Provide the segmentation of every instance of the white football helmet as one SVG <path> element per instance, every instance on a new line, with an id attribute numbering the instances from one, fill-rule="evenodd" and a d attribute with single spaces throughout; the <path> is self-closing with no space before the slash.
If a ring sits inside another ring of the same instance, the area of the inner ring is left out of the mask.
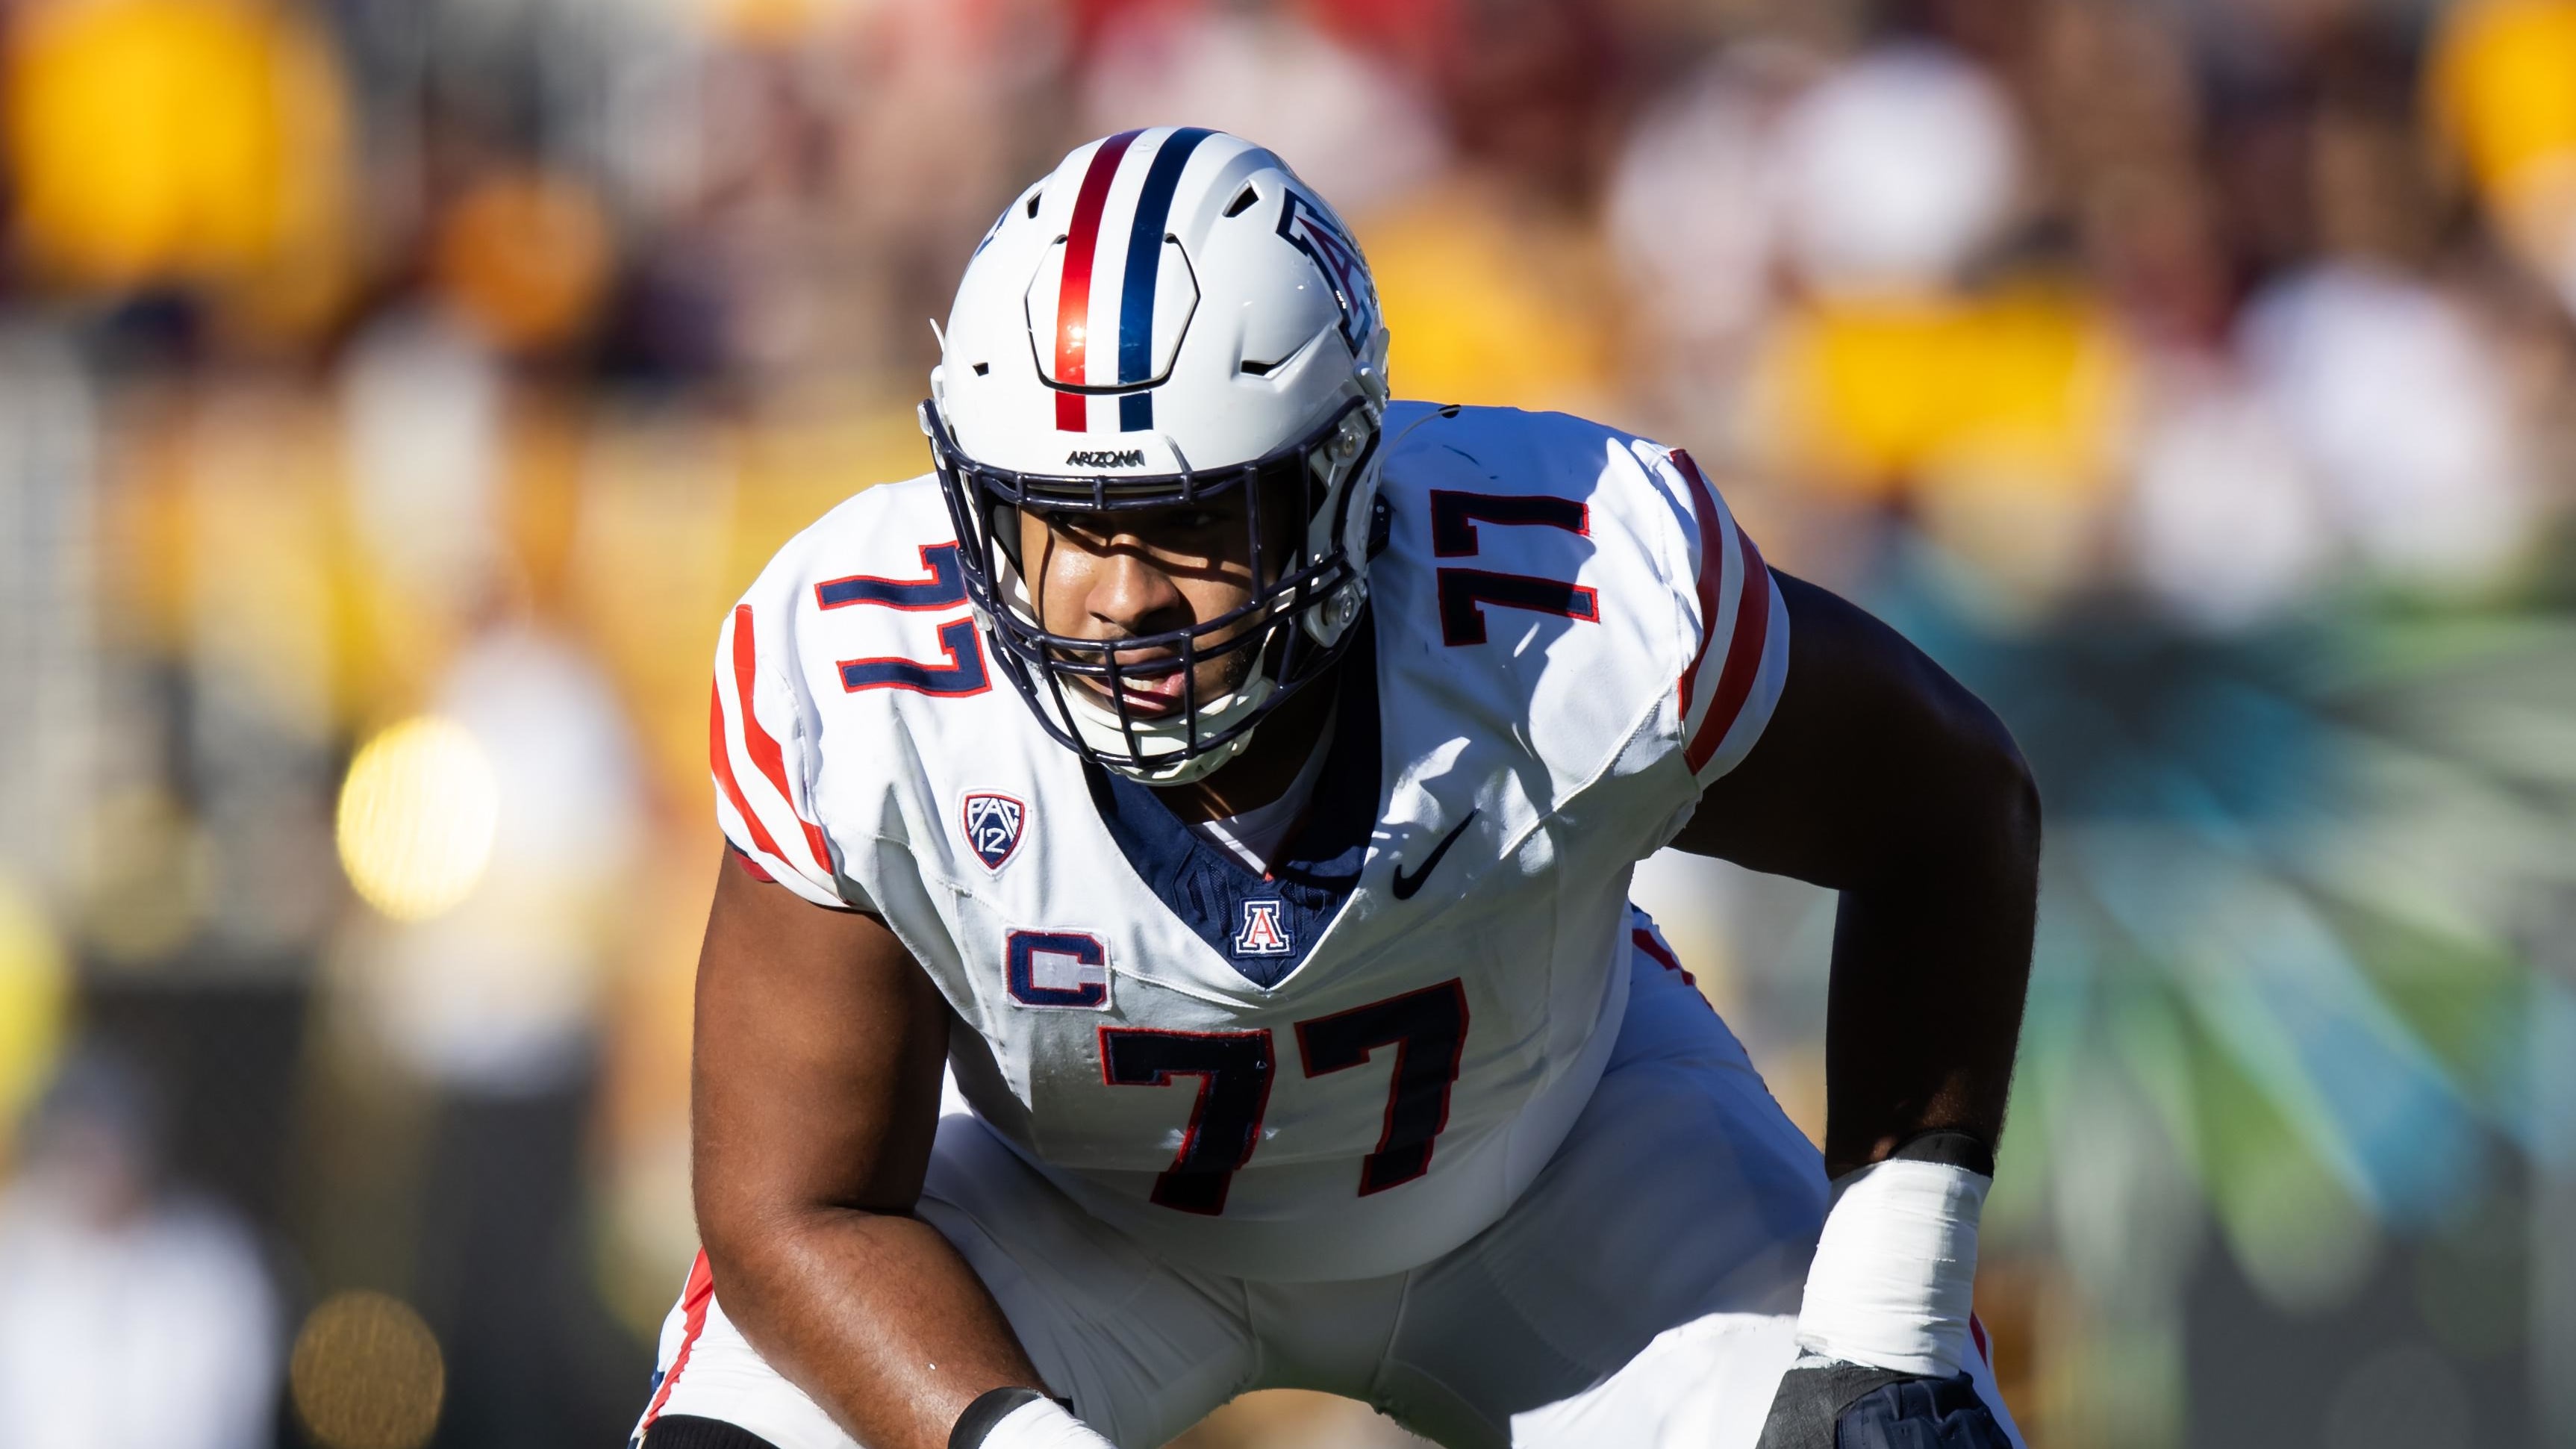
<path id="1" fill-rule="evenodd" d="M 1234 136 L 1199 128 L 1154 127 L 1084 144 L 1006 209 L 967 264 L 920 417 L 956 528 L 969 595 L 1000 665 L 1055 737 L 1111 770 L 1156 785 L 1196 780 L 1236 756 L 1263 715 L 1335 662 L 1362 611 L 1373 534 L 1387 339 L 1367 265 L 1338 216 L 1275 155 Z M 1101 514 L 1169 506 L 1244 490 L 1255 594 L 1242 609 L 1165 634 L 1097 642 L 1045 631 L 1019 569 L 1018 509 Z M 1133 715 L 1120 676 L 1144 672 L 1139 653 L 1188 680 L 1181 710 L 1160 719 Z M 1197 698 L 1196 662 L 1249 650 L 1250 668 L 1224 698 Z M 1302 545 L 1290 559 L 1264 543 L 1263 508 L 1303 510 Z"/>

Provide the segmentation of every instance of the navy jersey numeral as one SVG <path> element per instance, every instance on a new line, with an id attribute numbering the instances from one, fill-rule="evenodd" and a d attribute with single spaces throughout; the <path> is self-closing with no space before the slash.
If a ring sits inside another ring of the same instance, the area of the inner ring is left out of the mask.
<path id="1" fill-rule="evenodd" d="M 1233 1173 L 1245 1165 L 1258 1141 L 1275 1067 L 1271 1033 L 1266 1030 L 1199 1033 L 1102 1026 L 1098 1032 L 1104 1081 L 1112 1085 L 1164 1087 L 1183 1075 L 1199 1078 L 1192 1114 L 1172 1166 L 1158 1176 L 1150 1199 L 1159 1205 L 1200 1215 L 1221 1215 Z"/>
<path id="2" fill-rule="evenodd" d="M 1430 499 L 1434 554 L 1439 557 L 1474 557 L 1480 549 L 1477 521 L 1504 526 L 1547 526 L 1588 537 L 1588 506 L 1580 501 L 1543 495 L 1498 495 L 1432 489 Z"/>
<path id="3" fill-rule="evenodd" d="M 1593 588 L 1561 580 L 1461 567 L 1442 567 L 1437 570 L 1437 598 L 1444 643 L 1454 648 L 1488 642 L 1485 606 L 1506 607 L 1593 623 L 1599 620 L 1597 593 Z M 1478 522 L 1499 526 L 1543 526 L 1588 536 L 1588 506 L 1580 501 L 1540 495 L 1496 495 L 1434 490 L 1430 495 L 1431 529 L 1436 557 L 1473 557 L 1480 551 Z"/>
<path id="4" fill-rule="evenodd" d="M 1461 980 L 1454 980 L 1297 1025 L 1296 1030 L 1306 1075 L 1310 1078 L 1363 1065 L 1379 1047 L 1395 1046 L 1383 1131 L 1376 1148 L 1363 1161 L 1359 1194 L 1365 1196 L 1419 1178 L 1428 1171 L 1435 1139 L 1447 1124 L 1452 1090 L 1459 1074 L 1469 1012 Z"/>
<path id="5" fill-rule="evenodd" d="M 1098 1031 L 1103 1081 L 1110 1085 L 1163 1087 L 1184 1076 L 1199 1078 L 1191 1116 L 1172 1166 L 1158 1175 L 1150 1200 L 1162 1206 L 1204 1215 L 1221 1215 L 1233 1173 L 1246 1165 L 1259 1141 L 1276 1064 L 1270 1031 L 1186 1032 L 1103 1026 Z M 1394 1046 L 1387 1104 L 1378 1145 L 1363 1160 L 1358 1192 L 1363 1197 L 1422 1177 L 1429 1169 L 1435 1139 L 1446 1127 L 1470 1015 L 1461 979 L 1453 980 L 1296 1025 L 1294 1029 L 1308 1079 L 1364 1065 L 1380 1047 Z"/>
<path id="6" fill-rule="evenodd" d="M 983 693 L 991 686 L 978 631 L 971 617 L 941 623 L 936 637 L 945 656 L 944 663 L 927 663 L 900 657 L 870 658 L 840 661 L 837 667 L 846 692 L 876 688 L 904 689 L 935 696 L 964 697 Z M 927 577 L 907 580 L 858 575 L 819 582 L 815 587 L 818 608 L 827 610 L 855 606 L 874 606 L 910 612 L 947 608 L 966 603 L 967 592 L 956 543 L 921 546 L 919 553 Z"/>
<path id="7" fill-rule="evenodd" d="M 928 610 L 963 604 L 968 599 L 957 543 L 922 545 L 918 551 L 927 578 L 908 580 L 889 579 L 870 575 L 854 575 L 815 584 L 818 606 L 827 610 L 865 603 L 902 610 Z"/>
<path id="8" fill-rule="evenodd" d="M 900 688 L 931 695 L 957 697 L 982 694 L 990 685 L 976 624 L 970 617 L 942 623 L 936 635 L 946 659 L 943 664 L 928 664 L 900 657 L 843 660 L 837 665 L 845 690 L 853 693 L 872 688 Z"/>
<path id="9" fill-rule="evenodd" d="M 1472 569 L 1443 567 L 1437 570 L 1437 593 L 1444 643 L 1452 647 L 1487 643 L 1488 635 L 1483 607 L 1489 605 L 1557 615 L 1585 622 L 1598 622 L 1597 594 L 1593 588 L 1550 579 Z"/>

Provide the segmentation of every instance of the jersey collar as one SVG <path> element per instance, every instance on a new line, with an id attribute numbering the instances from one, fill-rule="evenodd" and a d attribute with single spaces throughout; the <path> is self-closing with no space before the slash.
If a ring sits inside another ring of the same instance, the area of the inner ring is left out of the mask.
<path id="1" fill-rule="evenodd" d="M 1358 886 L 1379 812 L 1382 771 L 1373 621 L 1364 618 L 1353 626 L 1358 635 L 1341 664 L 1337 686 L 1341 691 L 1324 769 L 1305 821 L 1264 876 L 1256 873 L 1182 824 L 1149 788 L 1087 762 L 1085 772 L 1092 799 L 1109 833 L 1147 888 L 1247 980 L 1267 990 L 1294 973 Z"/>

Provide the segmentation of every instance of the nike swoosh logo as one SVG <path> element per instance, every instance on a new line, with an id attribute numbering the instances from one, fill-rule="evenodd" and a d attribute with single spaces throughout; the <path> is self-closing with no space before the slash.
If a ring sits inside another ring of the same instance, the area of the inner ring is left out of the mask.
<path id="1" fill-rule="evenodd" d="M 1396 866 L 1393 877 L 1393 894 L 1397 900 L 1408 900 L 1415 895 L 1478 813 L 1476 809 L 1472 810 L 1438 843 L 1424 860 L 1418 872 L 1408 875 L 1401 863 Z"/>

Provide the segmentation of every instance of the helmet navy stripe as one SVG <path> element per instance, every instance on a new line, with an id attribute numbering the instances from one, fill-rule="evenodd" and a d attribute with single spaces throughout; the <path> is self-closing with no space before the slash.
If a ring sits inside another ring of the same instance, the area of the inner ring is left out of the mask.
<path id="1" fill-rule="evenodd" d="M 1110 187 L 1126 151 L 1141 131 L 1127 131 L 1102 141 L 1089 163 L 1079 191 L 1067 240 L 1058 300 L 1055 378 L 1060 385 L 1081 386 L 1088 381 L 1090 282 L 1100 223 Z M 1087 431 L 1087 399 L 1078 392 L 1060 391 L 1056 394 L 1056 425 L 1059 431 Z"/>
<path id="2" fill-rule="evenodd" d="M 1120 317 L 1118 383 L 1144 382 L 1151 376 L 1154 310 L 1162 243 L 1178 181 L 1193 150 L 1211 133 L 1207 128 L 1185 127 L 1169 133 L 1158 147 L 1140 191 L 1125 258 Z M 1150 426 L 1150 404 L 1148 400 L 1145 425 Z"/>

